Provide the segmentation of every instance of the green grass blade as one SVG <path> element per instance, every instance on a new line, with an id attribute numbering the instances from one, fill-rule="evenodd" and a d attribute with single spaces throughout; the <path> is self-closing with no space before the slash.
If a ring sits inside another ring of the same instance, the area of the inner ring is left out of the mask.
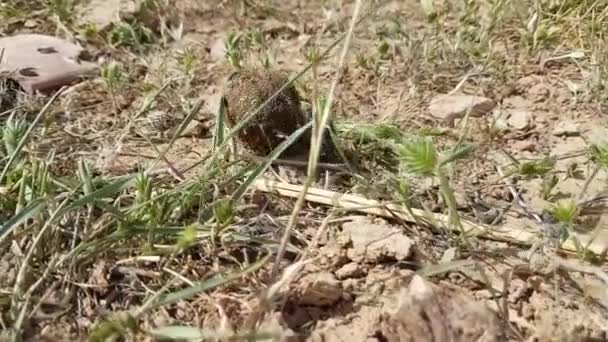
<path id="1" fill-rule="evenodd" d="M 200 283 L 190 287 L 162 296 L 160 300 L 153 304 L 149 309 L 152 309 L 157 307 L 174 303 L 190 298 L 197 294 L 234 281 L 245 275 L 258 270 L 270 260 L 271 255 L 270 254 L 265 257 L 243 271 L 227 275 L 217 275 Z"/>
<path id="2" fill-rule="evenodd" d="M 40 213 L 46 205 L 46 200 L 41 198 L 34 200 L 30 203 L 24 208 L 15 216 L 4 224 L 0 226 L 0 244 L 13 229 L 24 223 L 24 222 Z"/>
<path id="3" fill-rule="evenodd" d="M 444 157 L 439 164 L 439 167 L 450 163 L 457 160 L 465 158 L 472 152 L 474 151 L 476 147 L 475 145 L 467 144 L 463 144 L 457 149 L 456 149 Z"/>
<path id="4" fill-rule="evenodd" d="M 130 187 L 134 184 L 136 180 L 136 176 L 128 176 L 103 187 L 89 194 L 84 196 L 73 202 L 63 210 L 62 214 L 70 210 L 77 208 L 82 207 L 88 204 L 94 204 L 99 200 L 113 195 Z"/>
<path id="5" fill-rule="evenodd" d="M 225 129 L 226 105 L 226 101 L 224 97 L 222 97 L 219 105 L 219 109 L 216 115 L 216 124 L 213 145 L 213 150 L 216 151 L 223 143 L 225 139 L 224 137 Z"/>

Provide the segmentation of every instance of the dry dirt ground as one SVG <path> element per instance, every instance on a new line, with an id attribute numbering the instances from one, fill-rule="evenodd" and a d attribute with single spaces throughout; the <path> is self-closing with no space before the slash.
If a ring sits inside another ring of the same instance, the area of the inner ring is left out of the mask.
<path id="1" fill-rule="evenodd" d="M 293 75 L 308 65 L 312 50 L 323 51 L 348 30 L 355 1 L 176 1 L 145 16 L 121 0 L 81 2 L 55 0 L 33 4 L 25 1 L 1 5 L 0 36 L 37 32 L 78 41 L 96 57 L 106 73 L 72 86 L 55 102 L 21 153 L 19 162 L 0 183 L 2 220 L 8 223 L 39 195 L 49 204 L 17 224 L 0 242 L 0 326 L 6 339 L 19 335 L 30 341 L 118 340 L 147 341 L 162 339 L 242 338 L 255 327 L 255 340 L 322 341 L 608 341 L 608 266 L 603 252 L 608 244 L 608 217 L 605 197 L 608 190 L 608 81 L 607 6 L 595 1 L 537 1 L 537 9 L 526 1 L 435 1 L 435 17 L 426 17 L 422 1 L 407 0 L 372 3 L 365 1 L 342 69 L 337 68 L 342 43 L 296 83 L 304 98 L 311 102 L 314 94 L 327 94 L 336 75 L 341 71 L 332 109 L 344 143 L 363 165 L 359 175 L 323 171 L 312 187 L 398 204 L 403 203 L 404 179 L 410 180 L 409 202 L 415 207 L 441 216 L 450 214 L 436 177 L 409 177 L 401 168 L 377 167 L 381 155 L 375 141 L 364 146 L 357 134 L 382 131 L 392 124 L 404 136 L 427 132 L 438 150 L 447 151 L 462 138 L 476 147 L 471 154 L 445 168 L 460 219 L 486 226 L 499 238 L 467 237 L 434 224 L 356 210 L 339 210 L 310 198 L 299 213 L 278 277 L 272 278 L 274 258 L 296 200 L 292 197 L 250 188 L 234 203 L 227 202 L 247 176 L 242 173 L 253 163 L 220 159 L 213 168 L 200 161 L 213 152 L 214 131 L 223 81 L 233 68 L 227 55 L 244 63 L 267 63 Z M 150 100 L 151 108 L 140 117 L 159 112 L 182 118 L 202 99 L 203 107 L 187 128 L 188 135 L 171 142 L 165 133 L 150 138 L 144 121 L 133 120 Z M 259 177 L 297 185 L 304 184 L 304 170 L 278 165 Z M 31 122 L 49 97 L 21 96 L 14 114 Z M 116 177 L 147 169 L 167 146 L 166 157 L 153 166 L 159 172 L 114 189 Z M 548 208 L 568 209 L 568 198 L 578 204 L 569 224 L 557 222 Z M 47 165 L 49 182 L 42 189 L 30 186 L 38 175 L 34 165 Z M 577 235 L 578 249 L 554 247 L 564 231 Z M 226 52 L 231 33 L 241 33 L 241 46 Z M 73 211 L 52 215 L 65 199 Z M 149 29 L 150 45 L 144 38 L 133 22 Z M 118 62 L 122 69 L 112 76 L 110 62 Z M 474 107 L 467 120 L 458 109 Z M 3 168 L 11 152 L 2 150 Z M 589 151 L 593 145 L 601 146 L 597 155 Z M 6 127 L 7 112 L 0 118 Z"/>

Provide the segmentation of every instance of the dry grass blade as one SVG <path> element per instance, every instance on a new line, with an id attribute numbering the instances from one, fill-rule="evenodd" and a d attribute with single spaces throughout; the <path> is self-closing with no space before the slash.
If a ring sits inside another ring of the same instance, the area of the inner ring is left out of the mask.
<path id="1" fill-rule="evenodd" d="M 188 125 L 194 118 L 199 112 L 204 102 L 201 98 L 200 98 L 190 111 L 182 121 L 179 126 L 175 133 L 167 145 L 164 149 L 151 164 L 146 171 L 146 174 L 150 172 L 159 161 L 164 158 L 169 149 L 172 147 L 177 138 L 181 135 Z"/>
<path id="2" fill-rule="evenodd" d="M 475 261 L 467 259 L 468 260 L 457 260 L 438 264 L 434 264 L 425 266 L 421 269 L 416 272 L 418 274 L 425 277 L 429 277 L 461 269 L 475 264 Z"/>
<path id="3" fill-rule="evenodd" d="M 327 102 L 326 102 L 319 122 L 314 122 L 316 137 L 314 133 L 311 138 L 311 148 L 309 156 L 308 174 L 305 184 L 301 193 L 297 200 L 282 238 L 280 248 L 279 248 L 271 274 L 271 279 L 274 279 L 278 273 L 281 261 L 284 255 L 291 231 L 294 228 L 298 214 L 304 204 L 304 200 L 308 188 L 312 183 L 321 150 L 321 143 L 329 118 L 335 89 L 337 84 L 340 79 L 341 73 L 346 57 L 354 29 L 358 21 L 359 14 L 363 0 L 357 0 L 353 12 L 349 29 L 347 33 L 338 65 L 338 72 L 331 86 L 329 93 Z M 316 113 L 313 117 L 313 121 L 317 120 Z"/>
<path id="4" fill-rule="evenodd" d="M 405 221 L 410 223 L 435 221 L 445 226 L 449 226 L 449 217 L 445 215 L 428 213 L 419 209 L 411 208 L 412 215 L 404 207 L 394 204 L 383 204 L 382 202 L 354 195 L 346 194 L 315 188 L 309 188 L 307 193 L 304 197 L 307 201 L 324 204 L 349 210 L 390 218 L 396 216 Z M 500 227 L 489 227 L 466 220 L 461 220 L 463 231 L 467 234 L 478 236 L 483 238 L 529 246 L 533 245 L 538 239 L 538 234 L 515 227 L 504 226 Z M 255 188 L 260 191 L 273 193 L 292 198 L 299 198 L 304 190 L 303 186 L 284 183 L 263 179 L 259 179 L 254 182 Z M 589 244 L 587 249 L 601 256 L 608 246 L 586 235 L 573 233 L 560 247 L 564 252 L 577 253 L 576 240 Z"/>
<path id="5" fill-rule="evenodd" d="M 13 294 L 11 307 L 15 308 L 20 307 L 21 311 L 19 315 L 20 319 L 15 320 L 14 331 L 19 332 L 23 323 L 23 320 L 25 316 L 25 312 L 28 307 L 28 302 L 27 300 L 18 305 L 21 301 L 26 273 L 29 268 L 30 264 L 35 252 L 44 235 L 58 217 L 71 198 L 69 195 L 58 207 L 46 221 L 44 225 L 35 237 L 23 261 L 13 288 Z"/>
<path id="6" fill-rule="evenodd" d="M 280 331 L 275 332 L 271 331 L 261 331 L 241 333 L 236 333 L 230 334 L 218 332 L 207 329 L 200 329 L 192 327 L 182 326 L 167 326 L 150 330 L 149 334 L 162 339 L 185 340 L 203 341 L 210 340 L 224 340 L 237 341 L 241 340 L 246 341 L 263 341 L 274 340 L 282 336 Z"/>
<path id="7" fill-rule="evenodd" d="M 227 275 L 217 275 L 200 283 L 188 288 L 161 296 L 158 301 L 149 306 L 149 309 L 178 302 L 190 298 L 199 293 L 218 287 L 236 280 L 245 275 L 253 272 L 259 269 L 267 263 L 270 258 L 270 254 L 265 257 L 242 271 Z"/>

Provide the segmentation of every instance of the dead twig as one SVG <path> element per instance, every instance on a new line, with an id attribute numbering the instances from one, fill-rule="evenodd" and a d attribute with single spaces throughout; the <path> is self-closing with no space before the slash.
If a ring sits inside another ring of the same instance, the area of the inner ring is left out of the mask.
<path id="1" fill-rule="evenodd" d="M 411 208 L 411 213 L 401 205 L 393 203 L 388 204 L 360 196 L 336 192 L 317 188 L 309 187 L 305 197 L 306 201 L 324 204 L 341 208 L 345 210 L 354 211 L 389 218 L 399 217 L 398 218 L 411 223 L 422 222 L 428 224 L 435 222 L 448 226 L 448 215 L 428 213 L 419 209 Z M 538 234 L 524 230 L 520 227 L 491 227 L 465 220 L 461 222 L 465 233 L 475 235 L 482 238 L 528 246 L 533 245 L 538 239 Z M 299 198 L 303 190 L 303 186 L 263 179 L 258 179 L 253 184 L 256 190 L 269 193 L 273 193 L 292 198 Z M 567 253 L 574 254 L 577 250 L 575 240 L 582 241 L 588 241 L 589 245 L 588 249 L 598 255 L 602 254 L 608 247 L 600 242 L 587 235 L 573 233 L 559 248 Z"/>

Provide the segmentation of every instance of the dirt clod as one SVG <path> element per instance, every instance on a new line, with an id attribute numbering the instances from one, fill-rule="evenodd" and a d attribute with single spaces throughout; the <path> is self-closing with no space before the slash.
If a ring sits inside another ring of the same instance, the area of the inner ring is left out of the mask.
<path id="1" fill-rule="evenodd" d="M 343 292 L 341 284 L 332 273 L 324 271 L 308 274 L 301 278 L 297 286 L 296 293 L 298 293 L 298 303 L 302 305 L 323 306 L 331 305 L 337 302 L 341 297 Z"/>
<path id="2" fill-rule="evenodd" d="M 575 136 L 580 134 L 579 127 L 579 126 L 576 122 L 569 120 L 566 120 L 559 122 L 553 131 L 554 136 Z"/>
<path id="3" fill-rule="evenodd" d="M 358 262 L 362 262 L 373 263 L 389 259 L 401 261 L 407 259 L 412 255 L 413 251 L 414 242 L 403 233 L 399 228 L 388 225 L 384 220 L 371 220 L 365 217 L 361 217 L 349 222 L 343 224 L 344 242 L 350 242 L 350 247 L 347 252 L 347 256 L 352 260 Z"/>
<path id="4" fill-rule="evenodd" d="M 530 112 L 523 110 L 514 110 L 509 112 L 509 117 L 507 121 L 509 126 L 510 126 L 516 130 L 524 130 L 528 129 L 531 125 L 532 121 L 532 117 Z"/>
<path id="5" fill-rule="evenodd" d="M 546 100 L 550 97 L 550 90 L 547 85 L 541 83 L 533 85 L 528 91 L 528 94 L 531 99 L 535 102 L 542 102 Z"/>
<path id="6" fill-rule="evenodd" d="M 402 290 L 399 296 L 399 302 L 398 309 L 393 312 L 386 312 L 381 315 L 377 334 L 381 336 L 388 341 L 505 341 L 505 334 L 499 319 L 496 314 L 481 304 L 476 302 L 466 294 L 440 287 L 428 282 L 421 277 L 415 275 L 407 289 Z"/>
<path id="7" fill-rule="evenodd" d="M 365 274 L 365 270 L 364 269 L 361 265 L 357 263 L 352 262 L 345 265 L 335 272 L 338 279 L 342 279 L 360 277 L 364 275 Z"/>

